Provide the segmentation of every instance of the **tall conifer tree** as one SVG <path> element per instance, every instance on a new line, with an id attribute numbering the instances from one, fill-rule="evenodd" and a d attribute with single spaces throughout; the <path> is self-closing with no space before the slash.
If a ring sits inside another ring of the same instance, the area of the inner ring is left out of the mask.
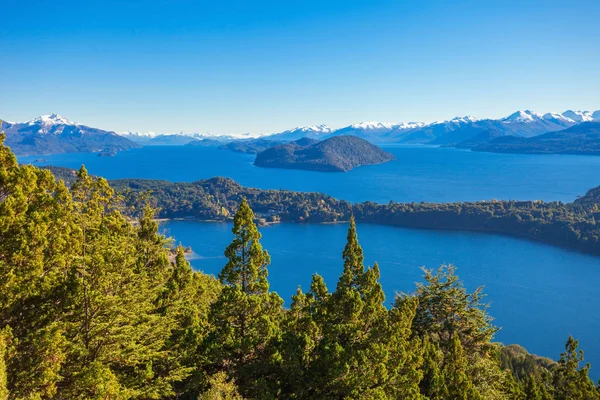
<path id="1" fill-rule="evenodd" d="M 273 373 L 275 359 L 273 341 L 280 337 L 280 322 L 282 315 L 283 300 L 274 292 L 269 292 L 267 264 L 271 261 L 267 251 L 263 249 L 259 241 L 261 236 L 253 220 L 254 215 L 244 198 L 235 216 L 233 229 L 234 239 L 224 252 L 228 261 L 219 275 L 219 279 L 224 286 L 220 296 L 213 306 L 211 312 L 212 334 L 207 340 L 207 345 L 213 355 L 213 366 L 219 370 L 225 370 L 235 378 L 242 394 L 249 396 L 260 394 L 264 396 L 277 391 L 275 379 L 269 379 Z"/>

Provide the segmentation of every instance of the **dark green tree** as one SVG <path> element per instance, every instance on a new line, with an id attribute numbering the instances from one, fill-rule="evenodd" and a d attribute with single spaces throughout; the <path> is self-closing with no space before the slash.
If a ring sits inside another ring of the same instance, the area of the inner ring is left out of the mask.
<path id="1" fill-rule="evenodd" d="M 267 251 L 263 249 L 259 241 L 261 236 L 253 219 L 253 212 L 244 199 L 235 215 L 233 229 L 234 239 L 224 252 L 229 261 L 218 276 L 223 286 L 221 293 L 211 310 L 210 321 L 213 326 L 213 330 L 206 343 L 212 355 L 213 368 L 226 371 L 236 382 L 242 394 L 249 397 L 270 398 L 277 392 L 277 381 L 271 378 L 277 367 L 278 358 L 273 343 L 281 337 L 280 329 L 283 301 L 276 293 L 269 291 L 267 264 L 271 261 Z"/>

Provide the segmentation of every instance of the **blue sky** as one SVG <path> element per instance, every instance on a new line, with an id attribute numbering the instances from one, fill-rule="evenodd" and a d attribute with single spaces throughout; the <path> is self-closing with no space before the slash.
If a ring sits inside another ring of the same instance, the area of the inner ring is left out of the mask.
<path id="1" fill-rule="evenodd" d="M 210 132 L 224 134 L 277 132 L 294 126 L 326 123 L 333 128 L 362 121 L 431 121 L 469 114 L 479 117 L 500 117 L 519 109 L 560 112 L 566 109 L 600 109 L 600 0 L 542 1 L 429 1 L 425 0 L 397 1 L 306 0 L 266 1 L 59 1 L 1 0 L 2 24 L 0 28 L 0 118 L 19 121 L 55 111 L 73 120 L 111 130 Z"/>

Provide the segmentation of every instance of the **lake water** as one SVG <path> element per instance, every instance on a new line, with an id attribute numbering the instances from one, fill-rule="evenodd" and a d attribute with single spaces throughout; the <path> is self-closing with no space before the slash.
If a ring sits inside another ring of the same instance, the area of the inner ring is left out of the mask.
<path id="1" fill-rule="evenodd" d="M 570 334 L 579 339 L 587 360 L 594 364 L 594 377 L 600 376 L 600 316 L 598 312 L 600 273 L 600 259 L 538 243 L 501 236 L 461 232 L 441 232 L 358 224 L 359 240 L 365 252 L 365 262 L 369 265 L 377 261 L 381 269 L 381 281 L 386 294 L 386 302 L 391 305 L 397 292 L 414 292 L 415 282 L 422 281 L 422 267 L 435 268 L 448 263 L 456 264 L 459 277 L 471 291 L 483 284 L 495 325 L 503 327 L 496 337 L 499 342 L 522 344 L 531 352 L 557 359 L 564 348 L 564 344 Z M 334 290 L 343 265 L 341 253 L 345 243 L 347 224 L 310 225 L 306 224 L 281 224 L 261 228 L 263 246 L 271 255 L 269 274 L 270 287 L 279 293 L 288 305 L 299 284 L 308 291 L 312 273 L 318 273 L 324 277 L 329 289 Z M 191 246 L 194 252 L 190 260 L 194 268 L 216 276 L 226 262 L 223 252 L 232 239 L 231 224 L 187 221 L 170 221 L 161 225 L 161 229 L 179 243 Z"/>
<path id="2" fill-rule="evenodd" d="M 101 157 L 87 153 L 21 157 L 21 162 L 32 162 L 37 159 L 45 159 L 38 165 L 47 164 L 78 168 L 84 163 L 90 172 L 110 179 L 127 178 L 161 179 L 175 181 L 191 181 L 218 176 L 230 177 L 242 185 L 270 189 L 283 189 L 323 192 L 338 198 L 354 202 L 368 200 L 385 203 L 394 200 L 400 202 L 424 201 L 437 202 L 474 201 L 486 199 L 551 200 L 571 201 L 592 187 L 600 185 L 600 157 L 567 155 L 525 155 L 482 153 L 424 146 L 401 146 L 385 148 L 396 156 L 396 160 L 382 165 L 360 167 L 346 173 L 327 173 L 307 171 L 259 168 L 253 166 L 254 155 L 245 154 L 205 147 L 162 146 L 141 148 L 119 153 L 113 157 Z"/>
<path id="3" fill-rule="evenodd" d="M 591 188 L 600 185 L 600 157 L 560 155 L 519 155 L 493 154 L 420 146 L 387 147 L 398 159 L 383 165 L 361 167 L 347 173 L 327 173 L 257 168 L 252 165 L 254 156 L 210 148 L 166 147 L 148 147 L 120 153 L 114 157 L 98 157 L 93 154 L 75 154 L 31 157 L 20 157 L 21 163 L 43 158 L 38 164 L 48 164 L 77 168 L 84 163 L 91 173 L 111 179 L 131 177 L 177 181 L 191 181 L 218 176 L 231 177 L 243 185 L 264 188 L 322 192 L 350 201 L 407 202 L 416 201 L 450 202 L 489 199 L 533 199 L 571 201 Z M 483 284 L 496 324 L 503 327 L 496 337 L 499 341 L 524 345 L 529 351 L 557 359 L 569 334 L 580 340 L 588 361 L 595 365 L 593 377 L 600 378 L 600 316 L 597 311 L 599 301 L 600 259 L 524 240 L 475 233 L 427 231 L 359 224 L 360 241 L 364 248 L 367 262 L 379 261 L 382 272 L 382 282 L 390 304 L 396 291 L 412 292 L 422 275 L 420 267 L 435 268 L 444 263 L 452 263 L 458 266 L 458 273 L 470 291 Z M 262 228 L 263 243 L 271 255 L 270 280 L 273 288 L 288 302 L 298 285 L 307 289 L 311 274 L 317 272 L 324 276 L 330 289 L 335 287 L 342 266 L 341 255 L 347 227 L 343 225 L 317 225 L 284 224 Z M 172 221 L 160 228 L 177 241 L 194 249 L 193 267 L 215 275 L 224 265 L 223 251 L 231 239 L 230 224 Z"/>

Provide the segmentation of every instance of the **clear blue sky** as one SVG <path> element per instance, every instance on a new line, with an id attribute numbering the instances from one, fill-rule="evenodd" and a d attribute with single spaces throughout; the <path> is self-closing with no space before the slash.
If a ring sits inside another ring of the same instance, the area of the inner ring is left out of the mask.
<path id="1" fill-rule="evenodd" d="M 417 0 L 406 1 L 296 0 L 262 1 L 118 1 L 2 0 L 1 4 L 0 47 L 0 117 L 21 122 L 41 114 L 56 112 L 89 125 L 112 130 L 212 132 L 225 134 L 275 132 L 299 125 L 324 123 L 336 127 L 367 120 L 390 121 L 429 121 L 469 114 L 480 117 L 500 117 L 518 109 L 561 112 L 565 109 L 600 109 L 600 0 L 487 1 Z"/>

